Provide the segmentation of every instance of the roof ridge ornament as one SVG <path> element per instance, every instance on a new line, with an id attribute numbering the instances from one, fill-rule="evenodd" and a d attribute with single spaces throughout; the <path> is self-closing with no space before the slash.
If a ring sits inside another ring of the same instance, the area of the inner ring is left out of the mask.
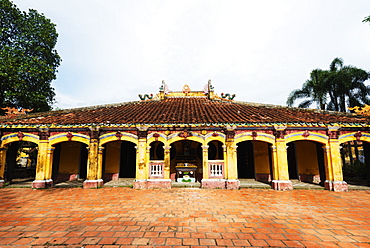
<path id="1" fill-rule="evenodd" d="M 191 92 L 191 90 L 189 86 L 190 85 L 185 84 L 183 87 L 182 92 L 186 94 L 184 95 L 186 95 Z"/>
<path id="2" fill-rule="evenodd" d="M 230 93 L 225 93 L 227 94 L 221 93 L 221 98 L 226 99 L 227 98 L 229 100 L 233 100 L 235 98 L 236 94 L 231 95 Z"/>
<path id="3" fill-rule="evenodd" d="M 153 99 L 153 94 L 148 95 L 150 94 L 146 94 L 142 95 L 140 94 L 138 95 L 141 100 L 144 101 L 147 99 L 149 100 Z"/>
<path id="4" fill-rule="evenodd" d="M 222 93 L 221 96 L 217 95 L 214 91 L 214 87 L 210 79 L 209 79 L 207 83 L 201 91 L 192 91 L 188 84 L 184 84 L 181 91 L 170 91 L 168 86 L 163 79 L 161 85 L 159 88 L 159 93 L 154 95 L 150 94 L 138 95 L 141 101 L 152 100 L 163 100 L 167 98 L 184 98 L 188 97 L 193 98 L 200 97 L 207 98 L 211 100 L 233 101 L 236 95 L 236 94 L 225 93 L 227 94 Z"/>
<path id="5" fill-rule="evenodd" d="M 207 91 L 208 95 L 208 98 L 211 100 L 215 99 L 215 97 L 214 88 L 211 82 L 211 79 L 208 80 L 208 86 L 207 84 L 208 88 L 208 93 Z"/>

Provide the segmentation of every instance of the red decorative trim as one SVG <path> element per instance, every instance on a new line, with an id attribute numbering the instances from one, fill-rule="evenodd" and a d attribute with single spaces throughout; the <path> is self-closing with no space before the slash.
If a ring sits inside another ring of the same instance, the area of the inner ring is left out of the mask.
<path id="1" fill-rule="evenodd" d="M 226 139 L 229 140 L 234 139 L 235 135 L 235 130 L 227 130 L 225 131 L 226 137 Z"/>
<path id="2" fill-rule="evenodd" d="M 305 130 L 303 134 L 302 135 L 304 138 L 308 138 L 306 137 L 310 136 L 310 134 L 308 130 Z"/>
<path id="3" fill-rule="evenodd" d="M 357 131 L 355 135 L 354 133 L 354 136 L 357 140 L 361 140 L 359 139 L 363 136 L 362 135 L 361 131 L 358 131 L 358 133 Z"/>
<path id="4" fill-rule="evenodd" d="M 183 138 L 186 139 L 188 137 L 192 136 L 191 132 L 188 132 L 187 130 L 183 130 L 185 131 L 180 132 L 178 136 Z"/>
<path id="5" fill-rule="evenodd" d="M 338 139 L 339 133 L 339 131 L 328 131 L 327 134 L 328 135 L 330 139 Z"/>
<path id="6" fill-rule="evenodd" d="M 219 134 L 215 132 L 211 135 L 214 137 L 218 137 L 219 135 Z"/>
<path id="7" fill-rule="evenodd" d="M 40 141 L 41 140 L 48 140 L 48 139 L 50 135 L 48 131 L 43 131 L 39 132 Z"/>
<path id="8" fill-rule="evenodd" d="M 118 131 L 115 136 L 116 136 L 118 140 L 121 140 L 122 136 L 123 136 L 121 132 Z"/>
<path id="9" fill-rule="evenodd" d="M 66 136 L 67 137 L 70 142 L 71 140 L 74 135 L 70 132 L 68 132 Z"/>
<path id="10" fill-rule="evenodd" d="M 19 131 L 17 135 L 17 137 L 18 137 L 20 141 L 22 141 L 25 135 L 20 131 Z"/>
<path id="11" fill-rule="evenodd" d="M 253 138 L 254 141 L 258 135 L 257 132 L 253 131 L 251 135 Z"/>
<path id="12" fill-rule="evenodd" d="M 155 133 L 154 132 L 153 137 L 155 137 L 155 140 L 158 141 L 158 139 L 160 136 L 160 134 L 159 133 Z"/>
<path id="13" fill-rule="evenodd" d="M 286 131 L 284 130 L 275 130 L 274 133 L 274 137 L 275 135 L 276 139 L 284 139 L 285 134 L 286 136 Z"/>

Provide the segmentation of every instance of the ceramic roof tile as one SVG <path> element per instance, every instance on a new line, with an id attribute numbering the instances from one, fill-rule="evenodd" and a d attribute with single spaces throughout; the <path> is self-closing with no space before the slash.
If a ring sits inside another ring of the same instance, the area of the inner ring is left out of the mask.
<path id="1" fill-rule="evenodd" d="M 215 123 L 321 123 L 325 124 L 334 123 L 367 123 L 368 119 L 361 117 L 348 114 L 331 112 L 322 112 L 315 110 L 311 110 L 274 106 L 270 106 L 227 101 L 211 100 L 207 98 L 185 97 L 180 97 L 176 98 L 167 98 L 160 101 L 156 100 L 139 102 L 131 102 L 120 104 L 82 108 L 31 114 L 11 119 L 0 118 L 0 123 L 15 124 L 60 124 L 64 125 L 73 124 L 99 124 L 103 123 L 120 124 L 176 124 L 185 123 L 192 124 Z"/>

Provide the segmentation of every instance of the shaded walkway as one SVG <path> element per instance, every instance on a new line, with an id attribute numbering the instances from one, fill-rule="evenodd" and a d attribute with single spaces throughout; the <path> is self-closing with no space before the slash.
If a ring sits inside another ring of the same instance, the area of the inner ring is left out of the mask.
<path id="1" fill-rule="evenodd" d="M 271 189 L 270 184 L 262 182 L 257 181 L 253 179 L 240 179 L 240 188 L 263 189 Z M 117 180 L 112 180 L 105 183 L 103 187 L 132 187 L 134 178 L 120 178 Z M 301 182 L 297 180 L 291 180 L 293 185 L 293 189 L 304 189 L 321 190 L 325 190 L 324 187 L 317 184 Z M 54 187 L 57 188 L 82 188 L 84 180 L 80 179 L 81 180 L 66 181 L 57 183 Z M 31 188 L 33 179 L 18 179 L 20 180 L 15 180 L 10 184 L 4 187 L 17 188 Z M 186 183 L 172 182 L 172 188 L 200 188 L 201 184 L 197 182 L 195 183 Z M 370 191 L 370 186 L 354 184 L 348 183 L 349 190 L 366 190 Z"/>

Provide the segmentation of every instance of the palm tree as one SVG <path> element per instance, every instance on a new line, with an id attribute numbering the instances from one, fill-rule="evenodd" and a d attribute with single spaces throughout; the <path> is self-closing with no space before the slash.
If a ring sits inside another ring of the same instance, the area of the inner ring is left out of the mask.
<path id="1" fill-rule="evenodd" d="M 330 65 L 329 70 L 316 69 L 311 72 L 310 79 L 304 83 L 302 89 L 293 90 L 290 94 L 287 100 L 287 105 L 291 107 L 296 99 L 303 98 L 307 99 L 298 105 L 298 107 L 305 108 L 309 107 L 312 103 L 316 102 L 318 107 L 323 110 L 332 110 L 346 112 L 348 107 L 352 107 L 370 103 L 369 102 L 370 87 L 365 85 L 364 82 L 369 78 L 370 74 L 364 70 L 351 66 L 344 66 L 342 58 L 335 58 Z M 327 102 L 329 98 L 331 100 Z"/>
<path id="2" fill-rule="evenodd" d="M 310 74 L 310 79 L 306 81 L 303 85 L 302 89 L 297 89 L 292 91 L 289 96 L 287 100 L 287 105 L 292 106 L 297 99 L 302 98 L 306 98 L 303 102 L 298 105 L 298 107 L 303 108 L 308 108 L 311 104 L 316 102 L 317 106 L 324 111 L 327 100 L 327 94 L 328 88 L 327 84 L 328 72 L 320 69 L 314 69 Z"/>
<path id="3" fill-rule="evenodd" d="M 368 96 L 370 92 L 370 88 L 363 83 L 369 78 L 369 73 L 361 69 L 357 68 L 353 66 L 343 66 L 343 60 L 340 58 L 335 58 L 332 62 L 330 66 L 327 83 L 329 87 L 328 93 L 330 97 L 330 101 L 328 105 L 328 110 L 333 110 L 337 111 L 346 112 L 348 107 L 352 107 L 367 104 L 369 100 Z"/>

